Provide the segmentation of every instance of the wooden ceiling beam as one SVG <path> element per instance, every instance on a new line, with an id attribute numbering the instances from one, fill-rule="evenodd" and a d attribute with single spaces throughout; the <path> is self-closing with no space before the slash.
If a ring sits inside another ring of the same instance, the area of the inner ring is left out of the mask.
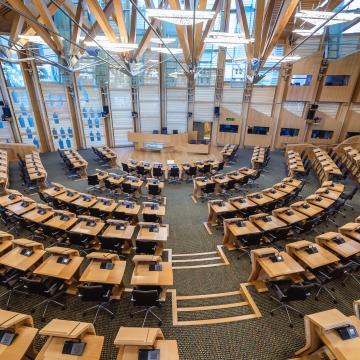
<path id="1" fill-rule="evenodd" d="M 240 24 L 241 31 L 244 33 L 245 39 L 249 40 L 250 39 L 250 35 L 249 28 L 246 16 L 245 6 L 244 5 L 243 0 L 235 0 L 236 4 L 236 11 L 238 23 Z M 249 43 L 245 45 L 245 51 L 247 59 L 250 62 L 253 57 L 253 48 L 252 44 Z"/>
<path id="2" fill-rule="evenodd" d="M 25 21 L 34 31 L 33 35 L 38 34 L 54 52 L 59 53 L 57 46 L 57 45 L 54 41 L 50 35 L 48 31 L 41 26 L 36 23 L 38 22 L 40 17 L 36 18 L 28 9 L 21 0 L 12 0 L 11 2 L 11 6 L 18 11 L 28 18 L 27 20 L 25 17 Z M 30 20 L 29 19 L 34 19 L 34 21 Z"/>
<path id="3" fill-rule="evenodd" d="M 76 11 L 75 16 L 75 20 L 78 25 L 79 23 L 79 26 L 73 23 L 73 27 L 71 37 L 72 43 L 70 46 L 70 54 L 71 56 L 75 54 L 76 53 L 78 48 L 74 43 L 77 44 L 80 42 L 81 28 L 83 24 L 84 17 L 83 6 L 83 0 L 79 0 Z"/>
<path id="4" fill-rule="evenodd" d="M 21 34 L 24 24 L 24 17 L 16 14 L 16 15 L 11 25 L 10 35 L 9 40 L 9 46 L 11 47 L 14 42 L 15 44 L 18 40 L 18 36 Z"/>
<path id="5" fill-rule="evenodd" d="M 221 1 L 219 0 L 215 0 L 213 7 L 211 11 L 215 12 L 215 14 L 213 18 L 212 19 L 207 21 L 206 25 L 201 38 L 200 45 L 197 50 L 196 57 L 196 63 L 198 63 L 205 48 L 205 40 L 213 27 L 216 20 L 217 16 L 221 9 Z"/>
<path id="6" fill-rule="evenodd" d="M 120 36 L 122 40 L 122 42 L 128 43 L 128 35 L 125 22 L 123 10 L 121 0 L 113 0 L 114 6 L 114 15 L 115 15 L 119 31 Z"/>
<path id="7" fill-rule="evenodd" d="M 298 6 L 299 0 L 286 0 L 286 1 L 282 9 L 279 17 L 277 22 L 274 27 L 274 31 L 267 45 L 263 51 L 262 56 L 262 64 L 264 64 L 274 48 L 278 42 L 282 33 L 287 25 L 293 14 L 297 6 Z"/>
<path id="8" fill-rule="evenodd" d="M 271 20 L 273 13 L 275 2 L 275 0 L 268 0 L 266 7 L 264 18 L 264 20 L 262 30 L 261 40 L 260 49 L 260 53 L 262 53 L 264 49 L 266 42 L 268 38 L 269 31 Z"/>
<path id="9" fill-rule="evenodd" d="M 192 43 L 193 39 L 191 36 L 190 48 L 192 52 L 193 47 L 194 49 L 194 59 L 192 60 L 196 61 L 196 55 L 199 51 L 199 49 L 201 45 L 202 32 L 203 26 L 203 22 L 201 22 L 195 25 L 194 44 Z M 199 0 L 198 5 L 198 10 L 200 11 L 204 11 L 206 10 L 207 0 Z"/>
<path id="10" fill-rule="evenodd" d="M 254 58 L 258 58 L 260 54 L 260 49 L 261 45 L 262 35 L 263 22 L 265 5 L 265 0 L 257 0 L 256 4 L 255 23 L 254 39 L 253 50 L 253 54 Z"/>
<path id="11" fill-rule="evenodd" d="M 89 9 L 93 15 L 94 15 L 99 26 L 106 36 L 111 42 L 115 42 L 117 41 L 117 37 L 108 20 L 108 16 L 106 16 L 98 1 L 96 0 L 86 0 Z"/>
<path id="12" fill-rule="evenodd" d="M 135 43 L 136 41 L 136 32 L 137 16 L 137 12 L 136 8 L 133 3 L 132 5 L 131 12 L 131 23 L 129 41 L 131 43 Z M 137 0 L 134 0 L 134 2 L 137 6 Z"/>
<path id="13" fill-rule="evenodd" d="M 60 33 L 59 32 L 54 22 L 46 4 L 45 4 L 44 0 L 33 0 L 33 4 L 34 4 L 40 16 L 41 22 L 51 30 L 56 33 Z M 59 52 L 63 52 L 63 45 L 62 38 L 53 34 L 52 33 L 52 37 L 57 46 L 57 48 Z"/>
<path id="14" fill-rule="evenodd" d="M 190 56 L 189 41 L 188 43 L 187 29 L 185 26 L 177 25 L 175 25 L 180 45 L 183 51 L 183 53 L 186 64 L 190 64 L 191 59 Z M 169 4 L 172 10 L 181 10 L 179 2 L 179 0 L 169 0 Z"/>

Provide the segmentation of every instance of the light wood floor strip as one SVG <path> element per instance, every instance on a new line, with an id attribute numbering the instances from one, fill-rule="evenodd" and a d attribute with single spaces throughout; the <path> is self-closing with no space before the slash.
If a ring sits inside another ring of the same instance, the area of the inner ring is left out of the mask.
<path id="1" fill-rule="evenodd" d="M 180 266 L 173 266 L 173 269 L 185 269 L 200 268 L 215 267 L 222 266 L 226 265 L 224 263 L 220 263 L 218 264 L 212 264 L 200 265 L 196 265 Z"/>
<path id="2" fill-rule="evenodd" d="M 177 311 L 180 312 L 185 312 L 204 311 L 211 310 L 222 309 L 238 307 L 247 306 L 249 305 L 247 301 L 243 301 L 245 302 L 240 302 L 224 304 L 213 305 L 203 306 L 193 307 L 189 307 L 177 308 Z"/>
<path id="3" fill-rule="evenodd" d="M 187 321 L 179 321 L 177 322 L 177 326 L 181 326 L 200 325 L 205 325 L 216 324 L 233 322 L 237 321 L 241 321 L 251 319 L 259 317 L 253 314 L 247 314 L 245 315 L 237 316 L 224 318 L 210 319 L 199 320 Z"/>
<path id="4" fill-rule="evenodd" d="M 218 252 L 221 257 L 223 260 L 225 265 L 229 265 L 230 264 L 223 250 L 223 246 L 221 245 L 217 245 Z"/>
<path id="5" fill-rule="evenodd" d="M 190 259 L 184 259 L 172 260 L 173 263 L 186 262 L 197 262 L 206 261 L 221 260 L 221 257 L 208 257 L 210 258 L 206 258 Z"/>
<path id="6" fill-rule="evenodd" d="M 203 224 L 209 235 L 212 235 L 213 234 L 207 222 L 203 222 Z"/>
<path id="7" fill-rule="evenodd" d="M 206 294 L 196 295 L 178 296 L 177 297 L 178 300 L 185 300 L 204 299 L 215 298 L 222 297 L 226 297 L 230 296 L 241 295 L 241 292 L 237 290 L 237 291 L 228 292 L 222 293 Z"/>
<path id="8" fill-rule="evenodd" d="M 253 311 L 256 317 L 260 317 L 262 316 L 260 311 L 257 306 L 254 300 L 249 292 L 247 288 L 247 286 L 252 285 L 248 283 L 241 283 L 240 286 L 240 290 L 243 295 L 244 299 L 246 299 Z"/>
<path id="9" fill-rule="evenodd" d="M 208 255 L 215 254 L 218 252 L 216 251 L 211 251 L 211 252 L 195 253 L 179 254 L 173 254 L 172 257 L 182 257 L 193 256 L 197 256 Z"/>

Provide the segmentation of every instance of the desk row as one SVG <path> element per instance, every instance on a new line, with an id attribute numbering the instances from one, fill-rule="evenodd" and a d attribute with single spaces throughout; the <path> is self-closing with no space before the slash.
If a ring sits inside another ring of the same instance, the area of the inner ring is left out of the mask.
<path id="1" fill-rule="evenodd" d="M 82 178 L 86 177 L 87 173 L 86 171 L 88 164 L 88 162 L 75 150 L 70 149 L 72 150 L 58 150 L 58 152 L 60 156 L 63 161 L 66 168 L 70 176 L 70 177 L 75 176 Z"/>
<path id="2" fill-rule="evenodd" d="M 7 151 L 5 150 L 0 149 L 0 193 L 4 192 L 7 187 L 9 182 L 8 163 L 7 155 Z"/>

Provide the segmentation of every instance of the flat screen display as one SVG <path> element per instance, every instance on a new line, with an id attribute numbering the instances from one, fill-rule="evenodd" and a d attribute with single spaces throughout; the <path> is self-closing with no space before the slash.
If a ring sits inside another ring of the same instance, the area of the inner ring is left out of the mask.
<path id="1" fill-rule="evenodd" d="M 231 125 L 225 124 L 221 124 L 220 127 L 220 132 L 237 133 L 238 131 L 238 125 Z"/>

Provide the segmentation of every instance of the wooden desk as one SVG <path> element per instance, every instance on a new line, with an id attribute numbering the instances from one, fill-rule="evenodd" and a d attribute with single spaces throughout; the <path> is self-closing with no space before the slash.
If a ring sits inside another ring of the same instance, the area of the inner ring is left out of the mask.
<path id="1" fill-rule="evenodd" d="M 193 182 L 194 185 L 193 196 L 196 199 L 198 199 L 202 197 L 202 193 L 201 189 L 205 187 L 208 184 L 212 184 L 215 182 L 211 180 L 206 178 L 206 180 L 201 178 L 202 179 L 194 179 Z"/>
<path id="2" fill-rule="evenodd" d="M 360 321 L 353 316 L 346 316 L 337 309 L 332 309 L 308 315 L 305 315 L 304 321 L 306 342 L 305 346 L 296 352 L 296 355 L 302 355 L 311 354 L 324 344 L 336 360 L 357 360 L 360 349 L 360 337 L 343 341 L 335 329 L 338 327 L 349 325 L 353 325 L 359 334 L 360 332 Z"/>
<path id="3" fill-rule="evenodd" d="M 297 187 L 292 185 L 280 182 L 273 185 L 273 189 L 274 188 L 281 191 L 286 193 L 287 194 L 288 194 L 296 190 Z"/>
<path id="4" fill-rule="evenodd" d="M 239 197 L 229 198 L 229 202 L 235 207 L 239 210 L 243 210 L 254 207 L 255 207 L 259 206 L 254 202 L 246 197 L 241 197 L 241 196 Z"/>
<path id="5" fill-rule="evenodd" d="M 50 218 L 55 214 L 54 210 L 50 207 L 41 205 L 38 205 L 37 207 L 30 211 L 24 214 L 23 215 L 22 217 L 26 220 L 38 223 L 40 223 L 44 222 Z"/>
<path id="6" fill-rule="evenodd" d="M 247 198 L 258 205 L 261 206 L 265 205 L 273 201 L 274 200 L 270 197 L 260 192 L 256 193 L 252 193 L 247 195 Z"/>
<path id="7" fill-rule="evenodd" d="M 289 255 L 285 252 L 279 252 L 273 248 L 259 248 L 261 249 L 252 250 L 251 255 L 252 271 L 248 279 L 248 281 L 254 282 L 254 284 L 258 291 L 259 292 L 268 291 L 262 280 L 270 278 L 271 279 L 281 277 L 291 277 L 294 281 L 294 275 L 298 275 L 306 270 L 299 264 Z M 279 262 L 273 262 L 270 258 L 273 254 L 278 254 L 283 257 L 283 261 Z"/>
<path id="8" fill-rule="evenodd" d="M 309 203 L 306 201 L 300 201 L 290 205 L 291 208 L 299 212 L 304 214 L 310 218 L 315 216 L 323 212 L 325 210 L 324 209 L 320 207 L 313 204 Z"/>
<path id="9" fill-rule="evenodd" d="M 163 288 L 161 295 L 161 301 L 166 301 L 166 291 L 167 287 L 173 286 L 173 273 L 172 264 L 169 262 L 158 262 L 162 267 L 162 271 L 149 271 L 149 263 L 144 263 L 140 262 L 135 264 L 130 284 L 133 286 L 159 286 Z"/>
<path id="10" fill-rule="evenodd" d="M 114 211 L 114 212 L 119 213 L 121 213 L 128 216 L 131 216 L 132 220 L 132 223 L 137 223 L 139 220 L 138 215 L 140 211 L 140 205 L 137 204 L 133 202 L 131 207 L 124 205 L 124 203 L 119 201 L 119 204 Z"/>
<path id="11" fill-rule="evenodd" d="M 234 250 L 237 248 L 236 243 L 237 238 L 255 233 L 259 233 L 261 232 L 251 221 L 245 220 L 238 218 L 232 219 L 224 219 L 224 230 L 223 245 L 229 250 Z M 240 221 L 241 223 L 242 226 L 240 226 Z"/>
<path id="12" fill-rule="evenodd" d="M 257 171 L 255 169 L 245 168 L 247 167 L 243 167 L 238 170 L 238 171 L 243 174 L 247 176 L 251 176 L 255 174 L 256 174 Z"/>
<path id="13" fill-rule="evenodd" d="M 23 196 L 19 193 L 20 194 L 13 193 L 15 194 L 12 193 L 8 194 L 7 194 L 0 197 L 0 206 L 2 207 L 6 207 L 11 204 L 16 203 L 22 200 Z"/>
<path id="14" fill-rule="evenodd" d="M 96 237 L 101 231 L 105 225 L 105 223 L 99 219 L 95 220 L 95 225 L 91 227 L 88 223 L 88 222 L 93 220 L 83 219 L 85 220 L 80 220 L 75 226 L 71 228 L 70 232 L 71 232 L 88 235 L 94 237 Z"/>
<path id="15" fill-rule="evenodd" d="M 12 234 L 2 231 L 0 231 L 0 256 L 2 255 L 11 249 L 13 242 L 11 241 L 15 238 L 14 237 Z"/>
<path id="16" fill-rule="evenodd" d="M 122 293 L 124 289 L 123 278 L 126 266 L 126 261 L 120 261 L 118 255 L 109 253 L 92 252 L 86 257 L 92 260 L 81 276 L 79 282 L 96 283 L 113 285 L 111 299 L 120 300 Z M 101 265 L 104 261 L 108 261 L 112 263 L 113 267 L 111 270 L 107 269 L 101 269 Z"/>
<path id="17" fill-rule="evenodd" d="M 316 242 L 322 246 L 329 249 L 334 253 L 343 258 L 347 258 L 355 255 L 360 253 L 360 243 L 348 237 L 336 232 L 329 232 L 319 235 L 315 238 Z M 339 244 L 335 240 L 339 237 L 343 238 L 344 243 Z"/>
<path id="18" fill-rule="evenodd" d="M 223 191 L 223 186 L 225 186 L 231 179 L 224 174 L 220 174 L 212 177 L 212 181 L 215 182 L 215 194 L 221 194 Z"/>
<path id="19" fill-rule="evenodd" d="M 258 228 L 265 232 L 284 227 L 288 226 L 287 225 L 287 224 L 279 219 L 272 215 L 266 214 L 256 214 L 258 215 L 253 215 L 249 217 L 249 220 L 253 222 Z M 272 219 L 269 221 L 264 221 L 265 217 L 266 218 Z"/>
<path id="20" fill-rule="evenodd" d="M 339 228 L 339 232 L 343 235 L 347 236 L 359 242 L 360 242 L 360 223 L 348 223 Z"/>
<path id="21" fill-rule="evenodd" d="M 271 198 L 275 200 L 278 200 L 284 198 L 287 194 L 287 193 L 282 191 L 275 188 L 270 188 L 262 190 L 262 193 L 266 196 Z"/>
<path id="22" fill-rule="evenodd" d="M 31 198 L 23 197 L 21 201 L 19 202 L 13 203 L 7 206 L 6 209 L 11 212 L 19 216 L 27 212 L 32 210 L 36 207 L 36 203 Z"/>
<path id="23" fill-rule="evenodd" d="M 94 196 L 86 194 L 80 193 L 78 198 L 73 201 L 72 200 L 72 204 L 82 208 L 86 208 L 87 209 L 91 207 L 97 202 L 97 198 Z"/>
<path id="24" fill-rule="evenodd" d="M 284 184 L 293 186 L 297 188 L 301 186 L 302 185 L 302 181 L 291 177 L 287 177 L 282 180 L 282 184 L 283 182 Z"/>
<path id="25" fill-rule="evenodd" d="M 11 241 L 15 247 L 9 252 L 4 255 L 0 258 L 0 264 L 4 266 L 22 271 L 27 271 L 38 264 L 43 257 L 45 253 L 43 244 L 32 240 L 22 239 L 18 239 Z M 21 252 L 24 248 L 32 249 L 33 253 L 29 256 L 22 255 Z"/>
<path id="26" fill-rule="evenodd" d="M 160 221 L 160 223 L 162 223 L 163 217 L 165 215 L 166 209 L 165 211 L 165 206 L 160 205 L 156 203 L 155 204 L 154 203 L 155 207 L 154 209 L 151 208 L 150 203 L 145 203 L 147 202 L 143 203 L 144 206 L 142 212 L 143 215 L 155 215 L 159 217 Z"/>
<path id="27" fill-rule="evenodd" d="M 62 360 L 69 359 L 73 360 L 77 359 L 86 360 L 96 360 L 100 359 L 104 341 L 104 337 L 96 335 L 93 324 L 66 320 L 53 319 L 50 323 L 45 326 L 39 333 L 43 336 L 50 336 L 36 358 L 36 360 Z M 62 354 L 64 343 L 70 339 L 81 339 L 81 341 L 86 343 L 83 354 L 80 356 L 66 355 Z"/>
<path id="28" fill-rule="evenodd" d="M 96 203 L 92 206 L 90 207 L 93 209 L 97 209 L 102 212 L 110 214 L 111 213 L 114 211 L 117 205 L 117 204 L 113 199 L 109 199 L 100 197 L 97 197 L 97 199 Z"/>
<path id="29" fill-rule="evenodd" d="M 79 275 L 79 269 L 82 262 L 84 258 L 79 256 L 77 251 L 73 249 L 60 247 L 51 247 L 46 249 L 51 255 L 39 266 L 32 272 L 36 275 L 44 276 L 48 276 L 64 280 L 70 285 L 70 288 L 66 291 L 71 294 L 77 294 L 77 288 L 71 288 L 73 282 Z M 72 260 L 67 264 L 57 263 L 58 258 L 63 256 L 68 256 Z"/>
<path id="30" fill-rule="evenodd" d="M 67 191 L 56 196 L 54 197 L 59 201 L 67 203 L 71 203 L 76 200 L 76 199 L 80 197 L 80 195 L 78 192 L 71 190 L 68 189 Z"/>
<path id="31" fill-rule="evenodd" d="M 28 315 L 4 310 L 0 310 L 0 329 L 3 330 L 7 329 L 15 331 L 17 335 L 10 346 L 0 344 L 0 359 L 7 360 L 19 360 L 24 359 L 26 355 L 28 358 L 33 359 L 36 355 L 33 344 L 38 330 L 34 326 L 32 317 Z"/>
<path id="32" fill-rule="evenodd" d="M 159 256 L 161 256 L 163 251 L 164 245 L 168 238 L 169 232 L 169 226 L 168 224 L 162 225 L 160 225 L 156 223 L 139 223 L 140 229 L 136 239 L 138 241 L 147 241 L 156 242 L 157 244 L 156 251 L 154 255 Z M 150 231 L 150 226 L 156 226 L 158 230 L 158 232 Z"/>
<path id="33" fill-rule="evenodd" d="M 299 260 L 303 264 L 307 267 L 311 269 L 315 269 L 323 266 L 332 264 L 337 263 L 340 259 L 332 253 L 327 250 L 321 246 L 315 243 L 305 240 L 302 240 L 287 244 L 286 245 L 286 252 L 293 257 Z M 314 247 L 319 251 L 316 253 L 310 254 L 305 251 L 310 246 Z"/>
<path id="34" fill-rule="evenodd" d="M 279 208 L 272 211 L 272 215 L 278 218 L 286 223 L 286 224 L 291 225 L 297 224 L 297 223 L 305 221 L 308 217 L 308 216 L 289 207 L 282 207 L 284 208 Z"/>
<path id="35" fill-rule="evenodd" d="M 46 225 L 53 228 L 65 231 L 66 230 L 70 229 L 77 221 L 78 220 L 75 214 L 65 211 L 61 211 L 57 210 L 54 217 L 44 223 Z M 64 215 L 66 215 L 66 218 L 63 218 Z"/>
<path id="36" fill-rule="evenodd" d="M 43 189 L 42 192 L 43 193 L 49 196 L 54 197 L 63 193 L 67 190 L 64 186 L 60 185 L 56 185 L 52 184 L 55 185 L 51 187 L 46 189 Z"/>
<path id="37" fill-rule="evenodd" d="M 306 199 L 307 202 L 323 208 L 324 209 L 326 209 L 333 205 L 335 201 L 331 199 L 317 194 L 315 196 L 314 194 L 309 196 Z"/>
<path id="38" fill-rule="evenodd" d="M 223 214 L 231 212 L 235 212 L 237 210 L 230 202 L 215 200 L 208 202 L 208 221 L 207 219 L 208 224 L 212 226 L 216 226 L 218 222 L 218 217 Z"/>
<path id="39" fill-rule="evenodd" d="M 341 192 L 336 191 L 326 187 L 321 187 L 314 193 L 321 195 L 322 197 L 330 199 L 335 201 L 338 200 L 341 195 Z"/>
<path id="40" fill-rule="evenodd" d="M 126 221 L 116 220 L 110 220 L 106 222 L 109 224 L 105 229 L 101 235 L 101 237 L 108 238 L 117 239 L 120 241 L 124 241 L 124 245 L 122 249 L 122 253 L 129 254 L 132 247 L 132 242 L 131 240 L 135 230 L 135 226 L 131 225 Z M 126 226 L 125 227 L 124 229 L 118 229 L 116 225 L 122 223 Z"/>

